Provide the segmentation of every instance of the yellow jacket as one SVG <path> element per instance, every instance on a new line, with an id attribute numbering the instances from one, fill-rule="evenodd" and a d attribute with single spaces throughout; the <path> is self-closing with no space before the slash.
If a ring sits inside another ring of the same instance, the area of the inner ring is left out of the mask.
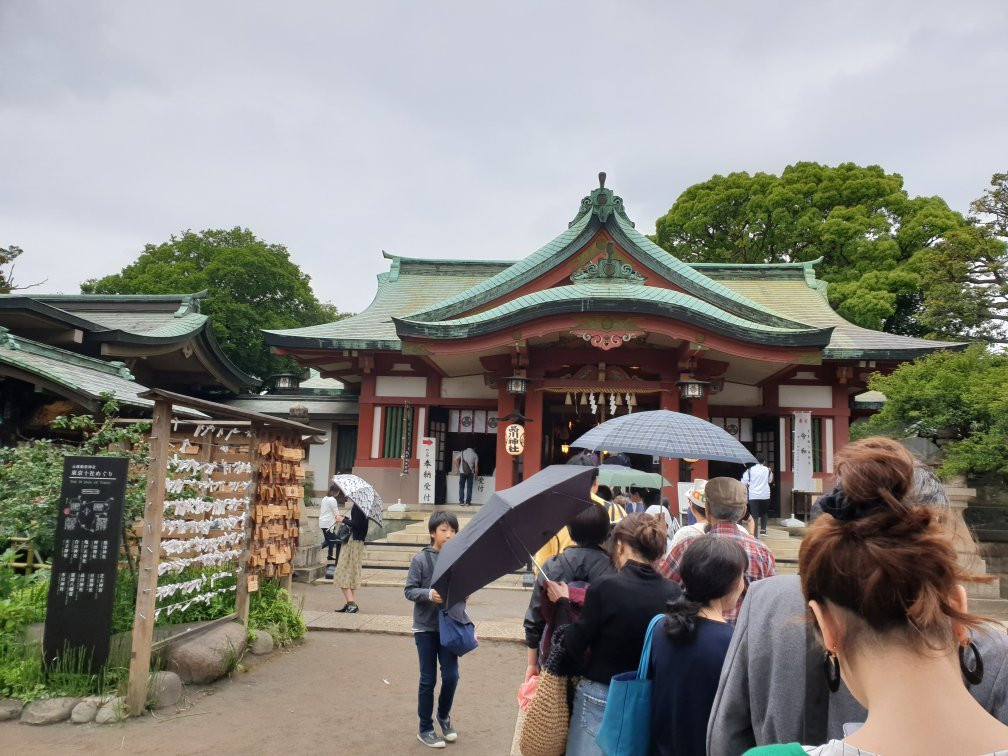
<path id="1" fill-rule="evenodd" d="M 536 563 L 541 566 L 549 559 L 561 553 L 566 549 L 575 544 L 566 525 L 538 551 L 535 556 Z M 612 502 L 608 502 L 593 493 L 590 498 L 597 504 L 606 508 L 612 523 L 617 522 L 625 516 L 624 510 L 618 505 Z"/>

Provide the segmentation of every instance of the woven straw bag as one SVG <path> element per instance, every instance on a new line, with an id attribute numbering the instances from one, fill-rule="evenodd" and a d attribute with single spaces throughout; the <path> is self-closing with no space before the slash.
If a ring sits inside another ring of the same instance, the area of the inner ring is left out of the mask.
<path id="1" fill-rule="evenodd" d="M 523 756 L 561 756 L 565 753 L 571 713 L 572 693 L 576 678 L 566 674 L 572 671 L 571 660 L 567 658 L 562 644 L 568 625 L 562 625 L 554 631 L 550 651 L 542 668 L 535 694 L 527 706 L 519 744 Z"/>
<path id="2" fill-rule="evenodd" d="M 541 673 L 536 691 L 526 710 L 520 740 L 521 753 L 525 756 L 561 756 L 565 753 L 570 717 L 570 711 L 568 705 L 568 686 L 570 677 L 553 675 L 544 669 Z"/>

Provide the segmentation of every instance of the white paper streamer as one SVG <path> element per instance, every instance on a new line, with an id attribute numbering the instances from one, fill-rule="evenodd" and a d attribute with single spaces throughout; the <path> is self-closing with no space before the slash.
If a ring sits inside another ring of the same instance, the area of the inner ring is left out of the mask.
<path id="1" fill-rule="evenodd" d="M 245 520 L 245 513 L 240 515 L 203 520 L 177 519 L 163 521 L 163 532 L 167 534 L 197 534 L 206 535 L 212 530 L 218 530 L 227 531 L 244 528 Z"/>
<path id="2" fill-rule="evenodd" d="M 168 500 L 164 504 L 165 513 L 172 509 L 176 517 L 183 517 L 189 514 L 199 515 L 208 513 L 214 516 L 221 516 L 228 512 L 233 512 L 244 508 L 250 501 L 248 497 L 238 498 L 231 498 L 211 500 L 199 498 L 188 498 Z"/>
<path id="3" fill-rule="evenodd" d="M 209 582 L 211 590 L 215 587 L 216 583 L 223 579 L 230 577 L 234 577 L 234 573 L 225 571 L 199 577 L 192 580 L 175 583 L 156 587 L 156 599 L 159 600 L 175 595 L 177 593 L 184 595 L 192 594 L 200 590 Z"/>
<path id="4" fill-rule="evenodd" d="M 202 552 L 211 552 L 229 548 L 244 541 L 244 532 L 232 532 L 217 537 L 209 538 L 171 539 L 162 540 L 161 547 L 167 555 L 171 555 L 195 551 Z"/>
<path id="5" fill-rule="evenodd" d="M 217 566 L 241 558 L 242 551 L 237 549 L 203 554 L 197 556 L 161 561 L 158 566 L 158 576 L 170 573 L 178 573 L 193 565 L 206 566 Z"/>
<path id="6" fill-rule="evenodd" d="M 182 473 L 210 475 L 215 473 L 230 474 L 252 474 L 252 464 L 247 461 L 219 461 L 203 463 L 190 457 L 181 457 L 176 454 L 168 461 L 168 471 L 175 473 Z"/>
<path id="7" fill-rule="evenodd" d="M 193 605 L 198 603 L 209 604 L 213 596 L 236 590 L 236 586 L 230 586 L 201 594 L 185 601 L 165 606 L 155 610 L 155 619 L 159 618 L 162 612 L 166 612 L 169 616 L 177 611 L 184 611 Z"/>

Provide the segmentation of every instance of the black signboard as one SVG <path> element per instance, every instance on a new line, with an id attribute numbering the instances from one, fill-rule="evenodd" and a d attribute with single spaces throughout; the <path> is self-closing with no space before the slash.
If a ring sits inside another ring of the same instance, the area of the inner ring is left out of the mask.
<path id="1" fill-rule="evenodd" d="M 89 659 L 92 672 L 98 672 L 108 659 L 124 497 L 127 479 L 128 459 L 124 457 L 65 457 L 51 579 L 48 596 L 44 641 L 45 659 L 51 663 L 65 651 L 82 654 L 85 660 Z"/>

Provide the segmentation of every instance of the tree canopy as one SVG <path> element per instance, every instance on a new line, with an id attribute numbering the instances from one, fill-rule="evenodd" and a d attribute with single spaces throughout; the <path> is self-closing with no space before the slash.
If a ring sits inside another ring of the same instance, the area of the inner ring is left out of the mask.
<path id="1" fill-rule="evenodd" d="M 869 388 L 884 393 L 887 399 L 882 410 L 863 423 L 852 426 L 851 433 L 855 437 L 878 434 L 899 438 L 913 436 L 936 439 L 944 446 L 945 458 L 941 470 L 945 474 L 1008 473 L 1008 356 L 989 352 L 982 344 L 975 344 L 963 352 L 940 351 L 903 365 L 887 376 L 876 374 L 869 380 Z"/>
<path id="2" fill-rule="evenodd" d="M 201 301 L 201 312 L 210 316 L 215 335 L 223 350 L 240 369 L 260 378 L 293 368 L 291 361 L 271 354 L 260 329 L 292 328 L 330 322 L 343 316 L 333 306 L 319 302 L 312 290 L 309 279 L 290 258 L 289 251 L 282 245 L 265 243 L 247 229 L 234 228 L 229 230 L 211 229 L 196 233 L 188 230 L 159 245 L 148 244 L 135 262 L 118 273 L 83 282 L 81 292 L 99 294 L 162 294 L 193 293 L 206 289 L 210 294 Z"/>
<path id="3" fill-rule="evenodd" d="M 928 296 L 929 286 L 936 283 L 929 255 L 941 242 L 974 232 L 975 227 L 938 197 L 909 197 L 898 174 L 888 174 L 880 167 L 848 163 L 832 167 L 803 161 L 784 169 L 780 176 L 765 173 L 717 175 L 684 191 L 669 211 L 656 221 L 656 243 L 686 262 L 729 262 L 752 263 L 806 262 L 823 257 L 816 274 L 829 283 L 828 298 L 836 310 L 848 320 L 868 328 L 909 335 L 953 335 L 948 326 L 949 311 L 956 313 L 955 335 L 977 328 L 986 311 L 981 297 L 960 295 L 970 287 L 964 279 L 941 279 L 946 288 Z M 961 260 L 952 248 L 942 254 Z"/>

